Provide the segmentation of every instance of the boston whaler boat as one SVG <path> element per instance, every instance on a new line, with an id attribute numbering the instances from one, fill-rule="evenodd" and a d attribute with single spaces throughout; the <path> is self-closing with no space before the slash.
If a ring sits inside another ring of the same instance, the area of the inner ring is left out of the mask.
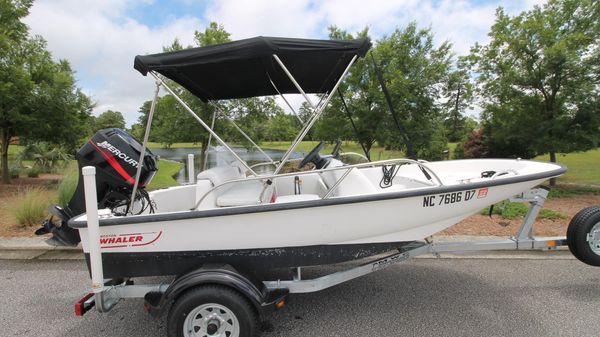
<path id="1" fill-rule="evenodd" d="M 230 165 L 213 167 L 198 173 L 195 183 L 149 192 L 144 190 L 157 169 L 156 157 L 146 147 L 154 110 L 153 102 L 143 143 L 139 143 L 125 132 L 117 129 L 101 130 L 79 151 L 77 157 L 83 174 L 74 197 L 65 209 L 55 208 L 53 212 L 63 220 L 60 227 L 46 226 L 62 241 L 76 243 L 80 238 L 92 276 L 94 291 L 75 305 L 80 316 L 95 304 L 101 312 L 108 311 L 120 298 L 145 297 L 145 309 L 159 315 L 169 307 L 168 334 L 179 336 L 250 336 L 257 332 L 257 315 L 270 306 L 281 307 L 289 293 L 317 291 L 422 253 L 458 250 L 550 248 L 565 244 L 565 238 L 538 239 L 531 237 L 531 226 L 547 195 L 546 189 L 531 189 L 548 179 L 563 174 L 566 168 L 554 164 L 516 159 L 488 159 L 427 162 L 408 159 L 397 159 L 349 165 L 341 161 L 338 146 L 331 155 L 321 155 L 323 141 L 303 158 L 299 169 L 312 162 L 314 169 L 283 173 L 282 169 L 298 145 L 320 116 L 353 63 L 367 53 L 371 43 L 366 39 L 339 41 L 259 37 L 224 44 L 136 57 L 134 67 L 144 75 L 151 74 L 156 80 L 155 103 L 160 87 L 170 93 L 235 159 Z M 281 94 L 300 93 L 315 110 L 280 161 L 271 161 L 251 166 L 240 158 L 218 134 L 186 105 L 165 82 L 165 77 L 177 83 L 205 102 L 220 100 Z M 488 206 L 516 195 L 532 205 L 517 238 L 484 244 L 455 246 L 432 245 L 427 238 Z M 301 279 L 301 267 L 336 263 L 370 257 L 386 252 L 393 253 L 350 270 L 311 280 Z M 295 267 L 293 280 L 262 281 L 261 270 Z M 175 281 L 165 285 L 132 285 L 130 277 L 176 275 Z M 314 106 L 308 94 L 322 94 L 321 102 Z M 271 171 L 258 170 L 258 166 L 271 166 Z"/>

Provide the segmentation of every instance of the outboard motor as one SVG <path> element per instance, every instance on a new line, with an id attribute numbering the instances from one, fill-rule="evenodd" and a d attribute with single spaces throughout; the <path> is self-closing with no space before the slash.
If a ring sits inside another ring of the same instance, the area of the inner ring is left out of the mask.
<path id="1" fill-rule="evenodd" d="M 52 233 L 57 244 L 68 245 L 77 245 L 80 240 L 78 231 L 69 227 L 67 223 L 73 217 L 85 212 L 85 204 L 83 180 L 81 169 L 86 166 L 96 166 L 96 181 L 98 208 L 102 209 L 106 208 L 111 209 L 113 213 L 123 215 L 134 212 L 129 209 L 136 173 L 138 168 L 142 145 L 127 132 L 116 128 L 99 130 L 76 154 L 79 172 L 79 181 L 73 196 L 65 208 L 55 205 L 50 207 L 48 211 L 52 216 L 43 222 L 43 227 L 36 231 L 37 235 Z M 140 209 L 136 209 L 134 214 L 139 214 L 149 208 L 153 212 L 153 206 L 145 189 L 158 169 L 157 158 L 150 150 L 146 149 L 139 181 L 138 188 L 135 198 Z M 53 221 L 54 216 L 58 217 L 60 224 Z"/>

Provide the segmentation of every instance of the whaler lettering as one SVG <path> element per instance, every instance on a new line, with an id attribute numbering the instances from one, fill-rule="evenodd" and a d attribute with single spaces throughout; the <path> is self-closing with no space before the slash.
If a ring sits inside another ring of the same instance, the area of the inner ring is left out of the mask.
<path id="1" fill-rule="evenodd" d="M 129 243 L 140 242 L 143 240 L 143 236 L 127 236 L 125 237 L 115 237 L 101 238 L 100 241 L 101 244 L 110 244 L 125 243 Z"/>

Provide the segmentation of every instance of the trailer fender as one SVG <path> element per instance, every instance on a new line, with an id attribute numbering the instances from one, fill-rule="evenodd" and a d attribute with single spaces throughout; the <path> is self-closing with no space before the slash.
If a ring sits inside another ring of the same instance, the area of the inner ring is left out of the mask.
<path id="1" fill-rule="evenodd" d="M 265 288 L 262 282 L 257 282 L 246 276 L 240 273 L 230 265 L 205 265 L 205 266 L 178 277 L 172 282 L 164 293 L 151 292 L 145 295 L 145 308 L 152 316 L 157 317 L 161 315 L 167 309 L 171 303 L 188 290 L 202 285 L 213 284 L 217 284 L 232 288 L 245 296 L 261 316 L 267 309 L 274 306 L 274 304 L 285 298 L 289 294 L 286 290 L 270 291 Z"/>

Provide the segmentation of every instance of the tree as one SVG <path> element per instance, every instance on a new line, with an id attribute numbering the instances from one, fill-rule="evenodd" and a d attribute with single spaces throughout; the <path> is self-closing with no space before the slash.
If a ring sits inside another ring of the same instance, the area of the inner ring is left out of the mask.
<path id="1" fill-rule="evenodd" d="M 118 128 L 125 129 L 125 121 L 122 113 L 117 111 L 107 110 L 99 115 L 99 116 L 95 118 L 94 122 L 94 126 L 96 131 L 101 129 L 110 128 Z"/>
<path id="2" fill-rule="evenodd" d="M 340 86 L 341 98 L 337 92 L 333 97 L 322 118 L 315 128 L 315 138 L 333 141 L 337 139 L 353 139 L 359 142 L 363 148 L 366 156 L 370 159 L 370 151 L 376 140 L 377 134 L 381 131 L 380 125 L 388 112 L 386 106 L 380 104 L 382 98 L 371 60 L 365 58 L 357 60 Z M 329 39 L 353 39 L 354 36 L 332 25 L 329 29 Z M 358 38 L 369 38 L 369 33 L 366 28 L 356 34 Z"/>
<path id="3" fill-rule="evenodd" d="M 40 36 L 28 37 L 28 28 L 19 20 L 27 15 L 33 2 L 24 0 L 20 1 L 1 0 L 0 5 L 0 65 L 0 145 L 2 173 L 2 182 L 9 183 L 8 164 L 8 149 L 12 138 L 16 136 L 33 141 L 42 140 L 72 148 L 79 142 L 84 126 L 89 121 L 92 102 L 76 88 L 73 73 L 68 62 L 64 60 L 54 62 L 51 55 L 46 49 L 46 43 Z"/>
<path id="4" fill-rule="evenodd" d="M 600 87 L 600 2 L 589 0 L 551 0 L 546 4 L 512 17 L 508 16 L 501 7 L 497 9 L 495 22 L 489 34 L 491 41 L 486 45 L 475 44 L 468 59 L 472 68 L 479 76 L 478 81 L 483 110 L 482 117 L 490 156 L 517 156 L 527 158 L 549 152 L 551 162 L 556 162 L 556 153 L 586 150 L 598 146 L 600 135 L 599 91 Z"/>
<path id="5" fill-rule="evenodd" d="M 469 134 L 473 131 L 473 120 L 463 114 L 469 108 L 473 98 L 473 93 L 474 87 L 471 81 L 470 75 L 466 69 L 464 64 L 459 61 L 459 65 L 457 70 L 450 72 L 445 88 L 446 96 L 446 102 L 442 105 L 443 113 L 445 117 L 444 122 L 444 126 L 448 140 L 452 142 L 457 142 L 465 140 Z"/>
<path id="6" fill-rule="evenodd" d="M 414 147 L 417 157 L 427 159 L 440 159 L 447 144 L 443 123 L 443 109 L 442 104 L 443 98 L 449 96 L 448 89 L 455 90 L 446 84 L 450 77 L 452 62 L 451 45 L 447 40 L 438 47 L 434 47 L 433 40 L 433 35 L 429 29 L 418 29 L 416 23 L 412 22 L 403 29 L 396 29 L 389 37 L 385 37 L 378 41 L 377 48 L 372 51 L 382 71 L 396 112 Z M 387 114 L 377 135 L 377 140 L 381 144 L 391 148 L 403 148 L 405 144 L 392 116 Z M 386 104 L 384 100 L 379 97 L 377 104 L 382 106 Z"/>

